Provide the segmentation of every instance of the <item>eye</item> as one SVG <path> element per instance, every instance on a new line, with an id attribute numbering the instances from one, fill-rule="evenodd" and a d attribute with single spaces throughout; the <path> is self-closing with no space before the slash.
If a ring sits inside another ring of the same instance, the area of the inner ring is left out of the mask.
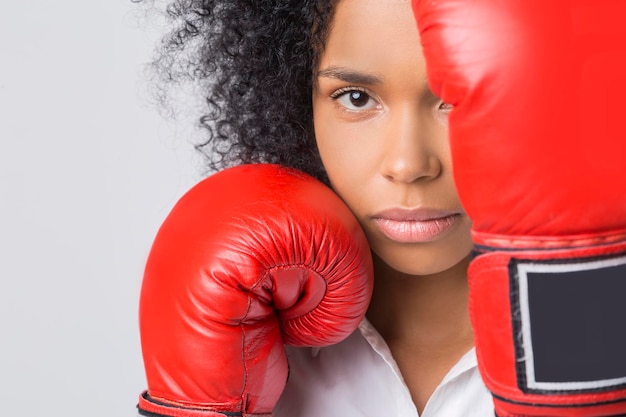
<path id="1" fill-rule="evenodd" d="M 365 91 L 361 89 L 351 87 L 349 88 L 343 88 L 334 92 L 331 96 L 331 98 L 347 109 L 353 111 L 359 111 L 376 109 L 380 104 Z"/>
<path id="2" fill-rule="evenodd" d="M 438 110 L 446 114 L 447 114 L 453 109 L 453 105 L 443 102 L 441 102 L 438 108 Z"/>

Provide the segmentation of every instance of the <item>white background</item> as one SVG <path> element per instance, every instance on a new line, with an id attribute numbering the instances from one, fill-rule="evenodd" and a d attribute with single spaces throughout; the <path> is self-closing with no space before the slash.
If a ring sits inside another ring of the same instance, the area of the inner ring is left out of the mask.
<path id="1" fill-rule="evenodd" d="M 134 416 L 137 396 L 145 386 L 138 333 L 137 308 L 143 265 L 156 230 L 178 197 L 201 176 L 200 161 L 190 143 L 193 134 L 186 125 L 162 118 L 149 99 L 143 65 L 150 60 L 159 28 L 141 18 L 142 8 L 126 0 L 24 0 L 0 2 L 0 415 L 5 416 L 113 417 Z"/>

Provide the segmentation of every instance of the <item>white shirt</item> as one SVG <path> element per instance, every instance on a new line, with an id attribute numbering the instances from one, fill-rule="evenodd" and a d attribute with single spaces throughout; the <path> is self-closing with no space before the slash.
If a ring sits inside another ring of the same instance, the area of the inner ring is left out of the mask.
<path id="1" fill-rule="evenodd" d="M 385 341 L 368 321 L 364 320 L 356 331 L 341 343 L 320 349 L 302 348 L 287 348 L 290 371 L 288 383 L 274 411 L 274 417 L 419 417 L 409 391 Z M 480 378 L 474 349 L 470 349 L 450 370 L 433 393 L 420 417 L 491 417 L 495 415 L 491 396 Z"/>

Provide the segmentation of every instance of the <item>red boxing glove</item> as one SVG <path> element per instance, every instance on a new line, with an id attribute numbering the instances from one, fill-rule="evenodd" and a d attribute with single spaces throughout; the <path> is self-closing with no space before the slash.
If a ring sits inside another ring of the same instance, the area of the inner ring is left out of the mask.
<path id="1" fill-rule="evenodd" d="M 448 119 L 455 178 L 460 198 L 472 221 L 477 255 L 469 268 L 470 306 L 480 371 L 493 396 L 497 416 L 609 416 L 626 415 L 626 124 L 622 118 L 626 105 L 626 0 L 413 0 L 432 92 L 454 107 Z"/>
<path id="2" fill-rule="evenodd" d="M 139 413 L 146 416 L 206 417 L 213 416 L 270 416 L 287 380 L 288 368 L 282 342 L 303 346 L 321 346 L 338 342 L 349 335 L 363 318 L 370 299 L 373 284 L 371 256 L 365 236 L 350 211 L 334 192 L 313 178 L 292 169 L 266 164 L 257 164 L 227 169 L 202 181 L 181 198 L 160 228 L 147 261 L 140 299 L 140 332 L 148 389 L 139 399 Z"/>

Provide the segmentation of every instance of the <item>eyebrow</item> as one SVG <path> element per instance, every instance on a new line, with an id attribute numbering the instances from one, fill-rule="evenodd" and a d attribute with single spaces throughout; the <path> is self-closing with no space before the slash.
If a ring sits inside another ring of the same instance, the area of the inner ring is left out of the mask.
<path id="1" fill-rule="evenodd" d="M 320 70 L 317 74 L 317 78 L 323 77 L 336 79 L 347 83 L 371 85 L 379 85 L 383 83 L 382 78 L 374 74 L 365 73 L 356 71 L 344 67 L 333 66 Z"/>

